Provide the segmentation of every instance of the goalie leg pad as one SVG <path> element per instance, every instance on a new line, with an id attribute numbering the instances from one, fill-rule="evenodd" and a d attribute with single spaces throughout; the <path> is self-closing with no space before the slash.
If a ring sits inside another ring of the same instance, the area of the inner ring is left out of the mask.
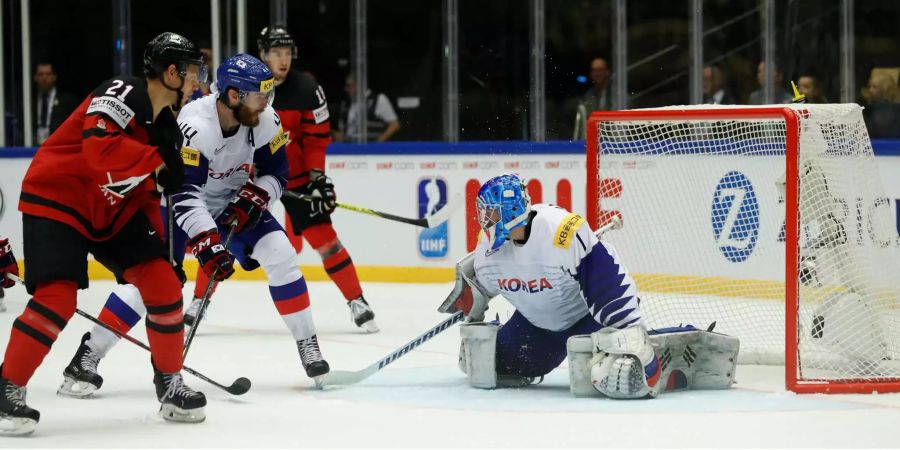
<path id="1" fill-rule="evenodd" d="M 462 324 L 460 328 L 461 341 L 460 358 L 460 367 L 467 375 L 471 386 L 484 389 L 493 389 L 497 387 L 498 376 L 496 370 L 496 352 L 497 334 L 501 325 L 494 323 L 477 322 Z"/>
<path id="2" fill-rule="evenodd" d="M 692 327 L 681 327 L 668 329 L 650 331 L 650 341 L 658 354 L 665 382 L 662 387 L 664 391 L 673 391 L 689 389 L 702 390 L 727 389 L 733 385 L 739 349 L 739 342 L 737 338 L 717 333 L 697 330 Z"/>
<path id="3" fill-rule="evenodd" d="M 652 330 L 648 333 L 649 341 L 658 356 L 660 379 L 656 388 L 657 392 L 691 389 L 701 390 L 729 388 L 733 384 L 739 348 L 739 339 L 721 334 L 699 330 L 690 326 L 656 330 Z M 567 344 L 570 385 L 570 392 L 575 396 L 598 396 L 598 391 L 592 383 L 591 369 L 598 366 L 594 343 L 591 335 L 579 335 L 570 337 Z M 611 355 L 604 358 L 601 362 L 611 358 Z"/>

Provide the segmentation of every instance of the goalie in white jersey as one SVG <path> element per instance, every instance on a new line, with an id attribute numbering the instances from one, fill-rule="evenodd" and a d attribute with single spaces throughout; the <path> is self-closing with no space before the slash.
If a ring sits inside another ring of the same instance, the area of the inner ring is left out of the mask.
<path id="1" fill-rule="evenodd" d="M 185 182 L 180 191 L 172 196 L 174 217 L 177 224 L 173 234 L 174 259 L 180 267 L 186 245 L 192 248 L 202 270 L 217 281 L 222 281 L 234 273 L 233 264 L 236 258 L 247 271 L 262 267 L 267 276 L 271 296 L 276 308 L 295 339 L 306 374 L 317 381 L 329 372 L 329 366 L 322 356 L 315 331 L 306 283 L 296 263 L 296 255 L 284 230 L 269 211 L 269 207 L 280 198 L 286 183 L 288 168 L 284 147 L 287 141 L 277 114 L 271 106 L 274 84 L 273 74 L 265 64 L 250 55 L 240 54 L 227 59 L 217 70 L 218 93 L 191 102 L 182 109 L 177 120 L 184 135 L 182 152 L 185 168 Z M 82 343 L 64 374 L 65 380 L 58 393 L 78 397 L 86 397 L 103 384 L 97 370 L 98 363 L 118 340 L 117 336 L 103 327 L 96 326 L 82 338 Z M 99 317 L 104 323 L 122 333 L 127 333 L 146 312 L 138 290 L 130 285 L 121 285 L 112 293 Z M 232 223 L 235 235 L 227 249 L 223 245 Z"/>
<path id="2" fill-rule="evenodd" d="M 478 218 L 484 234 L 474 252 L 457 265 L 457 286 L 439 310 L 446 312 L 464 311 L 468 319 L 461 329 L 462 339 L 460 365 L 473 386 L 483 388 L 525 385 L 557 368 L 569 354 L 571 371 L 584 372 L 580 381 L 573 376 L 573 392 L 578 393 L 576 382 L 587 383 L 589 390 L 614 398 L 636 398 L 653 397 L 663 388 L 688 388 L 690 373 L 665 371 L 666 360 L 662 365 L 643 325 L 636 283 L 612 247 L 598 239 L 582 217 L 557 206 L 541 204 L 531 205 L 524 182 L 516 175 L 506 174 L 487 180 L 479 191 L 477 201 Z M 483 321 L 488 300 L 500 294 L 517 310 L 505 324 Z M 661 331 L 669 336 L 703 334 L 690 326 Z M 573 343 L 587 342 L 587 358 L 572 360 L 581 351 L 572 351 Z"/>

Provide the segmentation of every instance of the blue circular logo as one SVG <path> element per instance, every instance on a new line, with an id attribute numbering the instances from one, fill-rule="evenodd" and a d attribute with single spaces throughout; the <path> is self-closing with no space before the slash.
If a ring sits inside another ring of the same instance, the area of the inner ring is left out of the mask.
<path id="1" fill-rule="evenodd" d="M 711 217 L 713 234 L 721 252 L 731 262 L 742 262 L 750 256 L 757 242 L 759 231 L 760 219 L 759 215 L 760 211 L 756 195 L 751 183 L 743 173 L 736 171 L 731 171 L 721 178 L 716 187 L 712 202 Z"/>

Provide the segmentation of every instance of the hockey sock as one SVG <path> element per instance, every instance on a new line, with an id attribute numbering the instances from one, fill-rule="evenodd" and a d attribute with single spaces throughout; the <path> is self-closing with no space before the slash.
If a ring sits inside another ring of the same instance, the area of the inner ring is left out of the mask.
<path id="1" fill-rule="evenodd" d="M 138 322 L 142 316 L 146 314 L 146 309 L 138 289 L 130 284 L 124 284 L 116 287 L 110 294 L 98 318 L 102 322 L 111 328 L 123 334 L 127 334 Z M 118 342 L 119 336 L 101 325 L 95 325 L 91 331 L 91 337 L 86 343 L 92 350 L 103 356 Z"/>
<path id="2" fill-rule="evenodd" d="M 206 274 L 202 269 L 198 267 L 194 289 L 194 298 L 198 298 L 198 299 L 203 297 L 207 288 L 209 282 L 209 278 Z M 210 294 L 210 302 L 217 287 L 218 283 L 215 283 L 212 290 Z"/>
<path id="3" fill-rule="evenodd" d="M 274 285 L 275 281 L 270 278 L 270 284 L 269 288 L 275 307 L 296 340 L 305 339 L 315 334 L 314 325 L 312 319 L 309 296 L 304 278 L 300 275 L 297 279 L 282 285 Z M 297 268 L 292 270 L 299 275 Z"/>
<path id="4" fill-rule="evenodd" d="M 288 243 L 286 235 L 282 232 L 273 232 L 264 236 L 256 243 L 252 257 L 258 261 L 265 271 L 268 279 L 270 293 L 275 307 L 296 340 L 306 339 L 315 334 L 308 291 L 305 280 L 296 264 L 296 255 Z"/>
<path id="5" fill-rule="evenodd" d="M 342 293 L 348 302 L 362 296 L 362 291 L 355 267 L 349 254 L 337 237 L 333 227 L 329 224 L 319 224 L 311 227 L 304 231 L 304 236 L 320 255 L 323 261 L 323 265 L 326 272 Z"/>
<path id="6" fill-rule="evenodd" d="M 149 344 L 154 365 L 160 372 L 167 373 L 179 372 L 182 367 L 182 355 L 184 336 L 184 329 L 181 294 L 181 284 L 171 267 L 167 262 L 160 258 L 130 268 L 124 272 L 125 279 L 137 287 L 147 309 L 146 326 Z"/>
<path id="7" fill-rule="evenodd" d="M 56 281 L 39 285 L 22 314 L 14 321 L 4 359 L 2 376 L 20 386 L 25 386 L 50 350 L 57 337 L 74 313 L 76 306 L 77 283 L 69 281 Z"/>

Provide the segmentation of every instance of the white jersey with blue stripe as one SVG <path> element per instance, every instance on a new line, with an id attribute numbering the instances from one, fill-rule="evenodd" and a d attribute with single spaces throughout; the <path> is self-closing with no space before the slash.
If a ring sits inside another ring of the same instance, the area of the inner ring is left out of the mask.
<path id="1" fill-rule="evenodd" d="M 178 121 L 184 136 L 182 155 L 185 167 L 185 182 L 181 190 L 173 196 L 175 221 L 191 238 L 204 231 L 216 228 L 215 218 L 219 216 L 241 186 L 251 179 L 251 173 L 255 173 L 254 183 L 267 191 L 270 197 L 270 206 L 279 199 L 286 184 L 288 169 L 284 148 L 287 138 L 282 129 L 280 119 L 272 107 L 268 107 L 260 114 L 258 125 L 254 127 L 240 126 L 235 134 L 225 137 L 220 124 L 216 107 L 217 97 L 212 94 L 186 104 L 179 114 Z"/>
<path id="2" fill-rule="evenodd" d="M 599 241 L 582 217 L 552 205 L 538 204 L 533 206 L 534 215 L 531 221 L 529 237 L 523 245 L 509 240 L 492 254 L 487 239 L 482 239 L 475 251 L 475 267 L 477 279 L 488 291 L 491 296 L 502 295 L 530 322 L 538 327 L 553 331 L 564 331 L 589 314 L 604 327 L 623 328 L 640 323 L 641 317 L 636 284 L 610 244 Z"/>

